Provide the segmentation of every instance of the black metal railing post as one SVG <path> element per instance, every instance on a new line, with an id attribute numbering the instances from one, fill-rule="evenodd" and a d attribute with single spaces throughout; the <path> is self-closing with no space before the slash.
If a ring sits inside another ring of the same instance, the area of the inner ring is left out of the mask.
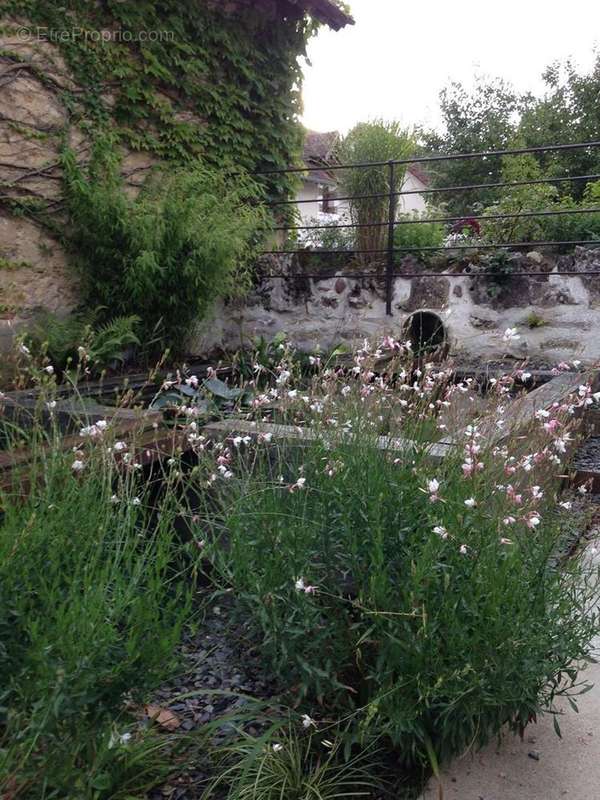
<path id="1" fill-rule="evenodd" d="M 396 216 L 395 166 L 395 162 L 391 160 L 388 162 L 389 170 L 389 188 L 388 231 L 386 274 L 386 316 L 392 316 L 393 276 L 394 266 L 394 236 Z"/>

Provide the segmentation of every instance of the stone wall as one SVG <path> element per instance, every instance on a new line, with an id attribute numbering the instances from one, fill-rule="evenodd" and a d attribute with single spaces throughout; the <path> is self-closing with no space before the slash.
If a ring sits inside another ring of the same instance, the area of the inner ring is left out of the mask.
<path id="1" fill-rule="evenodd" d="M 395 280 L 391 317 L 386 316 L 384 284 L 383 279 L 357 279 L 335 275 L 318 279 L 304 277 L 293 262 L 282 262 L 290 275 L 284 279 L 261 279 L 244 303 L 221 304 L 196 337 L 194 351 L 206 354 L 219 347 L 234 349 L 258 336 L 271 339 L 282 330 L 301 349 L 330 348 L 389 333 L 399 337 L 404 335 L 411 318 L 416 312 L 433 312 L 443 323 L 451 355 L 467 360 L 495 360 L 508 356 L 551 365 L 559 361 L 579 359 L 587 365 L 600 361 L 600 252 L 580 248 L 572 255 L 545 257 L 537 253 L 513 259 L 514 274 L 501 281 L 478 274 L 458 273 L 448 277 L 399 278 Z M 518 329 L 520 338 L 509 346 L 502 339 L 508 327 Z M 562 273 L 593 271 L 599 275 L 566 275 Z M 538 276 L 524 276 L 521 271 L 543 272 Z M 338 271 L 347 276 L 349 269 Z"/>
<path id="2" fill-rule="evenodd" d="M 0 28 L 0 350 L 7 348 L 15 332 L 28 322 L 41 308 L 66 316 L 79 302 L 77 277 L 60 238 L 67 224 L 62 207 L 62 173 L 60 165 L 60 149 L 68 142 L 82 163 L 88 159 L 91 143 L 79 127 L 72 125 L 64 92 L 78 88 L 56 45 L 35 37 L 16 33 L 28 21 L 2 17 Z M 127 189 L 134 193 L 156 161 L 151 155 L 123 150 L 123 173 Z M 19 212 L 20 208 L 28 209 L 27 213 Z"/>

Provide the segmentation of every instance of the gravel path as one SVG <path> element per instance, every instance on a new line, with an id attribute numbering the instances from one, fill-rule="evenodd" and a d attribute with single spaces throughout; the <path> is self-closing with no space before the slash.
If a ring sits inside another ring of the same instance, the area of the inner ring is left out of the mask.
<path id="1" fill-rule="evenodd" d="M 247 625 L 230 625 L 228 603 L 211 608 L 196 634 L 186 638 L 181 647 L 182 667 L 180 675 L 162 686 L 155 694 L 152 703 L 173 713 L 181 723 L 178 730 L 184 733 L 199 731 L 208 723 L 228 715 L 240 712 L 251 702 L 244 695 L 259 699 L 269 699 L 277 694 L 278 684 L 266 671 L 260 657 L 260 650 L 253 645 Z M 199 800 L 208 776 L 204 766 L 191 764 L 185 773 L 159 789 L 153 790 L 148 796 L 149 800 Z M 223 726 L 216 729 L 212 740 L 216 745 L 234 731 L 233 723 L 225 722 Z M 251 722 L 245 724 L 245 730 L 252 735 L 260 732 Z M 195 694 L 192 698 L 181 699 L 184 694 Z"/>

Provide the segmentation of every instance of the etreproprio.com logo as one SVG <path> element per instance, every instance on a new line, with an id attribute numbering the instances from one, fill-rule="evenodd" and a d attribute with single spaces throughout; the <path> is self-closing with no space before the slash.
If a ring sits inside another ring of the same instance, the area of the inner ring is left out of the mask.
<path id="1" fill-rule="evenodd" d="M 122 43 L 139 42 L 170 42 L 174 41 L 175 36 L 173 31 L 157 30 L 142 30 L 134 31 L 121 29 L 117 30 L 99 30 L 77 27 L 60 29 L 38 26 L 21 26 L 16 33 L 20 41 L 29 41 L 33 39 L 55 43 L 61 43 L 75 41 L 84 41 L 100 43 L 109 43 L 118 42 Z"/>

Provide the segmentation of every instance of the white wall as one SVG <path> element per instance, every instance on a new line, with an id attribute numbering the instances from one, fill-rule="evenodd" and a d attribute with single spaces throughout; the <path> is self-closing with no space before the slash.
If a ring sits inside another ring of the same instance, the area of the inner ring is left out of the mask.
<path id="1" fill-rule="evenodd" d="M 297 207 L 303 222 L 307 222 L 312 219 L 318 216 L 321 209 L 320 196 L 321 198 L 321 189 L 319 185 L 312 182 L 306 181 L 302 183 L 297 195 L 297 200 L 309 200 L 313 202 L 299 203 Z"/>
<path id="2" fill-rule="evenodd" d="M 297 200 L 312 200 L 310 203 L 299 203 L 297 207 L 304 224 L 320 215 L 321 209 L 322 187 L 313 182 L 304 181 L 298 193 Z M 398 213 L 410 213 L 414 212 L 423 213 L 427 207 L 426 195 L 416 194 L 411 194 L 398 197 Z M 425 184 L 408 171 L 402 189 L 411 191 L 416 190 L 420 191 L 426 188 Z M 348 212 L 349 206 L 347 201 L 335 201 L 338 216 L 345 216 Z M 335 222 L 335 215 L 331 214 L 331 221 Z"/>
<path id="3" fill-rule="evenodd" d="M 332 348 L 342 343 L 355 344 L 363 339 L 389 334 L 400 337 L 410 316 L 419 310 L 435 312 L 442 321 L 447 332 L 452 355 L 467 361 L 498 360 L 508 354 L 514 358 L 555 365 L 562 360 L 580 359 L 586 366 L 600 361 L 600 285 L 596 278 L 559 274 L 560 263 L 555 266 L 548 264 L 548 276 L 531 279 L 517 274 L 498 295 L 489 292 L 489 279 L 468 277 L 403 278 L 394 280 L 392 316 L 386 316 L 383 281 L 334 276 L 317 280 L 302 278 L 301 273 L 284 280 L 265 280 L 245 302 L 216 307 L 214 318 L 206 322 L 195 343 L 194 353 L 207 355 L 213 348 L 238 349 L 241 345 L 250 346 L 253 338 L 260 336 L 270 339 L 283 330 L 296 346 L 307 351 Z M 600 252 L 575 258 L 574 267 L 596 271 L 600 280 Z M 502 339 L 506 328 L 517 328 L 520 338 L 509 345 Z M 532 312 L 540 324 L 530 327 Z M 565 261 L 565 268 L 573 269 L 573 265 Z"/>
<path id="4" fill-rule="evenodd" d="M 398 209 L 399 213 L 424 212 L 427 207 L 426 195 L 416 194 L 410 194 L 399 197 Z M 425 184 L 408 171 L 402 189 L 405 190 L 416 190 L 421 191 L 426 188 Z"/>

